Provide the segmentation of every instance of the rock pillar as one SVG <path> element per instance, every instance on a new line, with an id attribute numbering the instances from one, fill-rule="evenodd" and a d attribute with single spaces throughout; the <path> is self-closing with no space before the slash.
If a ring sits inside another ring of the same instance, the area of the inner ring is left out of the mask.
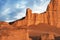
<path id="1" fill-rule="evenodd" d="M 41 36 L 41 40 L 54 40 L 54 35 L 52 34 L 42 34 Z"/>

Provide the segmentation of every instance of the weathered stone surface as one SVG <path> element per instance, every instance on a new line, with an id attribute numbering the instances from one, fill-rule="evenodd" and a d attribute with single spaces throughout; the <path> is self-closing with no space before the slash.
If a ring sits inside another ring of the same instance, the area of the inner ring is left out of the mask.
<path id="1" fill-rule="evenodd" d="M 60 36 L 60 31 L 59 33 L 60 29 L 60 28 L 57 28 L 53 26 L 43 23 L 41 23 L 37 25 L 30 25 L 28 28 L 29 32 L 30 30 L 30 35 L 33 36 L 40 36 L 42 34 L 48 34 L 52 33 L 56 36 Z"/>
<path id="2" fill-rule="evenodd" d="M 9 23 L 4 22 L 0 22 L 0 40 L 29 40 L 29 35 L 27 29 L 20 28 L 16 27 L 13 26 L 8 24 Z"/>
<path id="3" fill-rule="evenodd" d="M 27 31 L 23 29 L 19 30 L 18 29 L 16 30 L 6 30 L 8 31 L 3 30 L 0 34 L 0 38 L 1 36 L 0 40 L 29 40 L 28 33 L 27 35 L 28 32 Z"/>
<path id="4" fill-rule="evenodd" d="M 54 28 L 57 28 L 57 30 L 53 31 L 56 32 L 57 34 L 60 34 L 60 29 L 59 28 L 60 28 L 60 15 L 59 15 L 60 14 L 60 1 L 59 0 L 51 0 L 50 4 L 49 5 L 47 11 L 41 14 L 32 13 L 32 10 L 31 9 L 27 9 L 26 16 L 24 19 L 21 20 L 18 20 L 13 23 L 13 24 L 10 25 L 9 23 L 6 23 L 6 22 L 0 22 L 0 40 L 29 40 L 29 35 L 27 30 L 27 28 L 29 28 L 31 26 L 33 28 L 33 27 L 38 27 L 39 28 L 38 26 L 40 25 L 40 23 L 44 23 L 45 24 L 45 23 L 49 25 L 52 25 L 48 27 L 42 26 L 42 27 L 40 27 L 41 30 L 39 30 L 41 32 L 43 30 L 44 33 L 44 30 L 45 30 L 45 33 L 46 31 L 50 31 L 51 32 Z M 44 30 L 42 29 L 41 28 L 46 28 Z M 51 30 L 48 30 L 49 28 L 51 28 Z M 35 24 L 36 26 L 34 26 Z M 39 24 L 39 25 L 38 25 Z M 32 25 L 32 26 L 31 25 Z M 37 29 L 38 30 L 38 29 Z M 33 32 L 33 31 L 32 31 Z"/>

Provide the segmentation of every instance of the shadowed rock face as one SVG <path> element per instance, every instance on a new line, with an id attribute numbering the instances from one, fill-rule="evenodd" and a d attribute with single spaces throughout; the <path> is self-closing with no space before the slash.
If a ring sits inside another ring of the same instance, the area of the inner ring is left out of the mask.
<path id="1" fill-rule="evenodd" d="M 56 36 L 60 36 L 60 29 L 53 26 L 47 24 L 41 23 L 42 24 L 34 25 L 29 26 L 29 28 L 28 29 L 31 36 L 40 36 L 42 34 L 47 34 L 52 33 Z"/>

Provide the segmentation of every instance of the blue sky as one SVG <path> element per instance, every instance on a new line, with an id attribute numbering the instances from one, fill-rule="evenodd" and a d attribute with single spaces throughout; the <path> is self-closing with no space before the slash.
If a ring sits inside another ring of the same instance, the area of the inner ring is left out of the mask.
<path id="1" fill-rule="evenodd" d="M 19 19 L 26 16 L 26 9 L 29 8 L 32 10 L 32 13 L 38 13 L 39 14 L 45 12 L 49 3 L 50 3 L 50 0 L 0 0 L 0 21 L 11 22 Z"/>

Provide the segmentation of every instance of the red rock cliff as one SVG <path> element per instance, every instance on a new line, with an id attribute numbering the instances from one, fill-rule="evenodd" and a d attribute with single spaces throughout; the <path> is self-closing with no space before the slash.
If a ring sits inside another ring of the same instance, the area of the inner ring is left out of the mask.
<path id="1" fill-rule="evenodd" d="M 25 28 L 31 25 L 36 25 L 41 23 L 46 23 L 46 24 L 53 25 L 52 27 L 54 28 L 54 27 L 60 27 L 60 15 L 59 15 L 60 14 L 60 0 L 51 0 L 50 4 L 49 5 L 46 12 L 41 14 L 37 14 L 35 13 L 33 14 L 31 9 L 27 9 L 26 16 L 25 19 L 22 20 L 17 20 L 17 21 L 15 21 L 12 25 L 9 25 L 8 23 L 5 22 L 0 22 L 0 31 L 1 33 L 0 33 L 0 40 L 28 40 L 29 38 L 28 36 L 30 36 L 28 35 L 28 31 L 26 29 L 21 29 L 20 30 L 18 29 L 18 30 L 17 29 L 13 29 L 13 30 L 1 30 L 3 28 L 5 27 L 5 28 L 10 28 L 11 29 L 13 27 L 13 28 L 16 27 L 17 28 L 17 27 L 22 27 L 22 28 Z M 50 27 L 51 27 L 51 26 Z"/>
<path id="2" fill-rule="evenodd" d="M 60 1 L 58 0 L 51 0 L 50 4 L 48 6 L 47 11 L 41 14 L 32 13 L 32 10 L 31 9 L 27 9 L 26 16 L 24 20 L 21 20 L 17 21 L 11 25 L 18 27 L 23 26 L 26 25 L 24 26 L 34 25 L 32 24 L 36 25 L 40 23 L 46 23 L 50 25 L 54 25 L 55 26 L 60 27 L 60 14 L 59 16 L 60 12 Z"/>

